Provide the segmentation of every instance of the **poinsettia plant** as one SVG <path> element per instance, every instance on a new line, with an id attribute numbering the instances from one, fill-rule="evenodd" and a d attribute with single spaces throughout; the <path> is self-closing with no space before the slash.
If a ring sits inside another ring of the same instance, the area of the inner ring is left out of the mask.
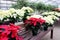
<path id="1" fill-rule="evenodd" d="M 21 9 L 17 9 L 11 8 L 8 10 L 0 10 L 0 24 L 1 24 L 6 21 L 11 21 L 9 22 L 15 23 L 17 21 L 18 22 L 22 20 L 22 19 L 25 20 L 27 18 L 25 16 L 29 15 L 28 14 L 33 12 L 33 9 L 29 7 L 22 7 Z M 25 11 L 26 10 L 28 11 Z M 8 19 L 10 20 L 7 20 Z"/>
<path id="2" fill-rule="evenodd" d="M 27 16 L 30 16 L 28 10 L 25 10 L 25 12 L 23 18 L 22 19 L 24 23 L 26 19 L 27 21 Z"/>
<path id="3" fill-rule="evenodd" d="M 22 36 L 21 39 L 18 37 L 17 32 L 19 28 L 20 27 L 13 24 L 9 24 L 11 25 L 0 25 L 0 40 L 23 40 Z"/>
<path id="4" fill-rule="evenodd" d="M 60 14 L 59 12 L 52 11 L 50 12 L 43 12 L 42 15 L 44 20 L 46 20 L 46 23 L 42 26 L 47 27 L 53 26 L 54 23 L 59 20 Z"/>
<path id="5" fill-rule="evenodd" d="M 31 30 L 33 35 L 33 36 L 37 35 L 38 31 L 43 23 L 45 23 L 45 20 L 41 18 L 34 18 L 32 17 L 27 20 L 25 20 L 25 23 L 27 30 Z"/>

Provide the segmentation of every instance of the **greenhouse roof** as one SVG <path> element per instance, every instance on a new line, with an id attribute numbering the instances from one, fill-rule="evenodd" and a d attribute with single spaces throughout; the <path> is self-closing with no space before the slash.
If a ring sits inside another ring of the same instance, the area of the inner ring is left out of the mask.
<path id="1" fill-rule="evenodd" d="M 30 0 L 30 2 L 38 2 L 36 3 L 41 2 L 42 2 L 46 4 L 49 4 L 58 6 L 60 9 L 60 0 Z"/>

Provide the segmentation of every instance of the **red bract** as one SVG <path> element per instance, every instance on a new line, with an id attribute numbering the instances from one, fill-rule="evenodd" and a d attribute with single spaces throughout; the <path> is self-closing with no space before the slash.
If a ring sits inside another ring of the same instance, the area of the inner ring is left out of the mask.
<path id="1" fill-rule="evenodd" d="M 40 18 L 39 17 L 39 21 L 41 25 L 46 22 L 44 21 L 46 20 L 44 20 Z"/>
<path id="2" fill-rule="evenodd" d="M 27 24 L 29 20 L 25 20 L 25 24 Z"/>
<path id="3" fill-rule="evenodd" d="M 8 37 L 2 37 L 4 38 L 0 38 L 0 40 L 8 40 Z"/>
<path id="4" fill-rule="evenodd" d="M 8 40 L 9 37 L 7 36 L 11 33 L 12 33 L 11 36 L 11 38 L 14 38 L 15 36 L 16 40 L 18 40 L 19 36 L 18 38 L 17 32 L 20 26 L 17 26 L 13 24 L 9 24 L 11 25 L 0 25 L 0 40 Z M 21 36 L 21 40 L 23 40 L 23 38 Z M 20 39 L 19 38 L 19 40 L 20 40 Z"/>
<path id="5" fill-rule="evenodd" d="M 17 39 L 21 40 L 23 40 L 22 36 L 20 39 L 19 39 L 18 35 L 17 34 L 18 29 L 20 29 L 20 26 L 17 26 L 13 24 L 10 24 L 10 29 L 12 33 L 11 37 L 14 38 L 15 36 L 16 40 L 19 40 Z"/>
<path id="6" fill-rule="evenodd" d="M 35 26 L 38 21 L 38 19 L 36 18 L 30 18 L 29 20 L 32 22 L 29 24 L 33 24 Z"/>
<path id="7" fill-rule="evenodd" d="M 40 18 L 30 18 L 29 21 L 27 19 L 26 23 L 30 22 L 31 26 L 33 24 L 35 27 L 37 23 L 37 22 L 41 24 L 41 25 L 46 21 Z"/>
<path id="8" fill-rule="evenodd" d="M 12 33 L 11 37 L 13 38 L 17 36 L 17 32 L 20 26 L 17 26 L 13 24 L 10 24 L 10 29 Z"/>
<path id="9" fill-rule="evenodd" d="M 8 25 L 0 25 L 0 40 L 8 40 L 8 35 L 10 34 L 9 27 Z"/>

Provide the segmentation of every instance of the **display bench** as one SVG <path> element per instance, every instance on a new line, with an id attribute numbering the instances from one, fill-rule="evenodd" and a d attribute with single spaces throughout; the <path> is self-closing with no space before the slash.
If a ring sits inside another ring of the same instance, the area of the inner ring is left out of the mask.
<path id="1" fill-rule="evenodd" d="M 25 38 L 23 39 L 26 40 L 40 40 L 49 32 L 51 32 L 50 37 L 52 40 L 53 38 L 53 31 L 54 27 L 49 27 L 47 31 L 41 31 L 39 30 L 38 34 L 35 36 L 33 36 L 31 31 L 27 30 L 29 31 L 25 31 L 25 28 L 23 26 L 25 25 L 21 24 L 19 25 L 23 27 L 22 30 L 19 31 L 19 35 Z"/>

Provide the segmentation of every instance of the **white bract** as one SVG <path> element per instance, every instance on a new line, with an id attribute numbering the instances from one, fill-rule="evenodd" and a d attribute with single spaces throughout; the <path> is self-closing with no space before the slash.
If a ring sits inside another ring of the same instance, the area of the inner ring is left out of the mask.
<path id="1" fill-rule="evenodd" d="M 2 10 L 0 10 L 0 20 L 4 20 L 2 19 L 7 16 L 7 15 L 6 11 Z M 4 13 L 5 13 L 5 14 L 4 15 Z"/>
<path id="2" fill-rule="evenodd" d="M 54 15 L 56 13 L 54 12 L 46 12 L 42 13 L 42 15 Z"/>
<path id="3" fill-rule="evenodd" d="M 20 10 L 26 11 L 24 10 L 28 10 L 29 14 L 30 13 L 34 12 L 32 8 L 28 7 L 22 7 L 22 9 Z"/>
<path id="4" fill-rule="evenodd" d="M 8 10 L 10 13 L 14 13 L 16 10 L 17 9 L 11 8 Z"/>
<path id="5" fill-rule="evenodd" d="M 19 14 L 20 18 L 24 16 L 25 11 L 19 9 L 15 11 L 18 16 Z"/>
<path id="6" fill-rule="evenodd" d="M 46 17 L 49 17 L 55 20 L 59 20 L 59 18 L 54 15 L 50 15 Z"/>
<path id="7" fill-rule="evenodd" d="M 55 15 L 59 17 L 60 17 L 60 13 L 56 12 L 55 11 Z"/>
<path id="8" fill-rule="evenodd" d="M 27 19 L 34 18 L 43 18 L 43 16 L 39 15 L 30 15 L 32 16 L 27 16 Z"/>
<path id="9" fill-rule="evenodd" d="M 3 17 L 0 17 L 1 22 L 3 19 Z"/>
<path id="10" fill-rule="evenodd" d="M 50 24 L 54 24 L 54 20 L 51 19 L 53 18 L 47 17 L 42 18 L 46 21 L 46 23 Z"/>

